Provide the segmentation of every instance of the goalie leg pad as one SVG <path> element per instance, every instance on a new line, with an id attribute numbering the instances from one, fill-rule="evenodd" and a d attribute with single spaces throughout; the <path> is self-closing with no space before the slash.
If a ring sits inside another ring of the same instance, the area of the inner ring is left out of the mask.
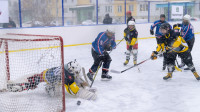
<path id="1" fill-rule="evenodd" d="M 46 84 L 45 87 L 45 91 L 46 91 L 48 95 L 52 97 L 57 96 L 61 93 L 61 89 L 58 83 L 57 85 Z"/>
<path id="2" fill-rule="evenodd" d="M 21 92 L 25 90 L 28 90 L 30 85 L 29 83 L 16 83 L 14 84 L 7 84 L 7 90 L 10 92 Z"/>
<path id="3" fill-rule="evenodd" d="M 96 100 L 97 96 L 95 92 L 92 92 L 86 89 L 80 88 L 77 94 L 76 95 L 77 97 L 88 100 Z"/>

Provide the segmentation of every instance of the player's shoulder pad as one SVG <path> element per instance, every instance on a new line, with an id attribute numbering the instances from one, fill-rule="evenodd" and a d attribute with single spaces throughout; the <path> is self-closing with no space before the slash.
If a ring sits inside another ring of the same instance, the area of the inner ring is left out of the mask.
<path id="1" fill-rule="evenodd" d="M 127 33 L 128 29 L 128 27 L 124 29 L 124 32 Z"/>
<path id="2" fill-rule="evenodd" d="M 101 34 L 105 33 L 107 32 L 100 32 L 99 35 L 103 35 Z"/>
<path id="3" fill-rule="evenodd" d="M 157 23 L 161 21 L 160 20 L 157 20 L 153 23 Z"/>

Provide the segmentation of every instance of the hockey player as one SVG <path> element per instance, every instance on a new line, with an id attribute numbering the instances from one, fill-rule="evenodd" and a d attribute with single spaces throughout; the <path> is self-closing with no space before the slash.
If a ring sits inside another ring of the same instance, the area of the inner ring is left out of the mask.
<path id="1" fill-rule="evenodd" d="M 164 77 L 162 78 L 165 80 L 172 78 L 172 74 L 174 70 L 176 55 L 178 54 L 184 62 L 190 69 L 194 75 L 197 80 L 200 80 L 200 78 L 198 74 L 197 73 L 192 61 L 192 57 L 190 51 L 189 53 L 188 47 L 184 39 L 181 37 L 179 32 L 175 32 L 174 30 L 171 30 L 170 25 L 167 23 L 165 23 L 161 25 L 160 30 L 162 34 L 163 35 L 159 41 L 158 47 L 161 49 L 158 49 L 152 53 L 151 58 L 154 59 L 152 60 L 157 59 L 157 54 L 160 52 L 166 52 L 166 62 L 168 70 L 168 74 Z M 162 46 L 159 46 L 160 45 Z"/>
<path id="2" fill-rule="evenodd" d="M 166 18 L 164 14 L 161 14 L 160 16 L 160 20 L 155 21 L 153 25 L 151 25 L 150 30 L 150 34 L 153 35 L 154 35 L 154 29 L 156 26 L 156 31 L 155 35 L 157 43 L 157 45 L 159 40 L 162 36 L 161 32 L 159 32 L 159 31 L 161 24 L 166 23 L 168 22 L 165 21 L 165 17 Z M 166 63 L 165 58 L 166 57 L 164 53 L 163 56 L 164 54 L 163 65 L 163 69 L 164 71 L 166 67 Z M 158 47 L 157 49 L 159 49 Z"/>
<path id="3" fill-rule="evenodd" d="M 114 33 L 115 35 L 114 29 L 110 28 L 108 29 L 107 30 L 107 31 L 99 33 L 97 37 L 93 43 L 92 44 L 92 51 L 91 49 L 93 60 L 94 58 L 94 63 L 87 74 L 87 75 L 91 82 L 92 80 L 93 82 L 93 78 L 94 74 L 101 65 L 102 62 L 103 64 L 102 73 L 101 77 L 104 81 L 104 79 L 108 80 L 112 79 L 112 76 L 108 75 L 109 69 L 110 64 L 112 60 L 108 52 L 106 51 L 112 51 L 110 50 L 115 49 L 116 45 L 115 41 L 115 37 Z"/>
<path id="4" fill-rule="evenodd" d="M 127 17 L 127 25 L 129 21 L 134 21 L 135 23 L 135 18 L 132 17 L 131 11 L 127 11 L 126 13 Z"/>
<path id="5" fill-rule="evenodd" d="M 195 41 L 194 29 L 191 23 L 190 22 L 190 15 L 188 15 L 186 14 L 183 18 L 182 24 L 177 24 L 173 25 L 173 28 L 177 27 L 181 27 L 181 35 L 184 39 L 188 45 L 189 49 L 190 53 L 191 52 Z M 182 59 L 182 62 L 179 67 L 181 68 L 185 66 L 185 64 Z"/>
<path id="6" fill-rule="evenodd" d="M 127 65 L 129 62 L 131 53 L 133 56 L 133 61 L 135 66 L 137 64 L 137 60 L 138 46 L 138 41 L 137 39 L 138 33 L 135 26 L 135 22 L 134 21 L 130 21 L 128 22 L 128 26 L 124 31 L 124 37 L 126 41 L 127 46 L 126 57 L 126 62 L 125 60 L 124 65 Z"/>
<path id="7" fill-rule="evenodd" d="M 61 81 L 61 67 L 54 67 L 44 71 L 40 74 L 36 74 L 25 78 L 24 82 L 20 83 L 10 83 L 7 85 L 9 93 L 10 92 L 20 92 L 26 90 L 34 89 L 37 88 L 38 85 L 43 82 L 46 82 L 45 89 L 47 93 L 51 96 L 54 96 L 60 92 L 59 89 Z M 67 64 L 64 65 L 64 72 L 65 76 L 64 85 L 67 92 L 72 95 L 77 97 L 89 100 L 95 100 L 97 96 L 95 92 L 97 90 L 93 89 L 87 89 L 87 86 L 89 86 L 87 81 L 84 80 L 81 76 L 81 67 L 76 61 L 72 61 Z M 83 72 L 82 70 L 83 74 L 86 74 Z M 82 69 L 84 69 L 83 67 Z M 86 75 L 85 76 L 86 78 Z"/>

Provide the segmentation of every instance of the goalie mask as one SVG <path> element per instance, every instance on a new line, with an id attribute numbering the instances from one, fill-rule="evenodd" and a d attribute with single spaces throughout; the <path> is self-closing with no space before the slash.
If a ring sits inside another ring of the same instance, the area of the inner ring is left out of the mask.
<path id="1" fill-rule="evenodd" d="M 65 65 L 64 67 L 67 71 L 71 73 L 80 74 L 81 70 L 81 67 L 77 61 L 75 60 L 76 61 L 72 61 Z"/>

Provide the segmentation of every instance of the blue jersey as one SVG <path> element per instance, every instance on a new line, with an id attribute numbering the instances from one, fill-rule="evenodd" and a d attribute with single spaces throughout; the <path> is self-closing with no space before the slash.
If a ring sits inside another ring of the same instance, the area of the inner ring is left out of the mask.
<path id="1" fill-rule="evenodd" d="M 116 46 L 115 39 L 115 37 L 113 37 L 109 38 L 106 33 L 107 32 L 102 32 L 100 33 L 99 33 L 97 37 L 93 43 L 92 42 L 92 46 L 95 51 L 96 52 L 101 55 L 105 50 L 106 46 L 110 45 L 112 48 L 113 50 Z"/>
<path id="2" fill-rule="evenodd" d="M 155 36 L 158 37 L 162 37 L 162 33 L 159 32 L 159 31 L 161 24 L 165 23 L 169 23 L 165 21 L 163 22 L 160 20 L 156 20 L 158 21 L 155 21 L 153 25 L 151 25 L 150 29 L 153 30 L 154 30 L 155 26 L 156 27 L 156 31 Z"/>
<path id="3" fill-rule="evenodd" d="M 185 25 L 181 24 L 181 35 L 184 39 L 186 41 L 191 40 L 194 36 L 194 29 L 192 25 L 191 24 L 187 25 Z"/>

